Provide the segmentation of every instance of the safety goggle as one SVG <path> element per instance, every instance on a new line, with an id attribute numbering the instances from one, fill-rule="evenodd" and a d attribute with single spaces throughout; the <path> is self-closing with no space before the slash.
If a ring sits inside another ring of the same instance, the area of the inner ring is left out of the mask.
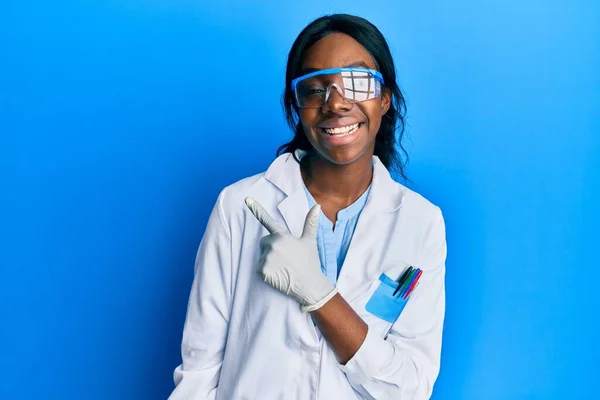
<path id="1" fill-rule="evenodd" d="M 294 91 L 297 106 L 301 108 L 314 108 L 321 107 L 327 103 L 331 92 L 333 86 L 345 100 L 350 103 L 355 103 L 373 99 L 379 97 L 381 93 L 381 85 L 385 82 L 380 72 L 372 69 L 360 68 L 332 68 L 313 72 L 294 79 L 291 83 L 292 90 Z"/>

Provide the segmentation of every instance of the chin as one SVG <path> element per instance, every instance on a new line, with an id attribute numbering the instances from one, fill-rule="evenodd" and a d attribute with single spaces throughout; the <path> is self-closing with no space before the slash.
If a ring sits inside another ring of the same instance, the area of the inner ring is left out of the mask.
<path id="1" fill-rule="evenodd" d="M 342 166 L 344 165 L 348 165 L 353 163 L 365 155 L 369 153 L 369 148 L 357 148 L 354 146 L 345 146 L 347 147 L 327 148 L 322 148 L 317 150 L 319 154 L 330 162 L 334 164 Z"/>

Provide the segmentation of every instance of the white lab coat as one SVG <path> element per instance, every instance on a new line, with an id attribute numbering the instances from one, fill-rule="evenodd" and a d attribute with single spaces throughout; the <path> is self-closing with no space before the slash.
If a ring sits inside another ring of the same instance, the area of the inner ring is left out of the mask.
<path id="1" fill-rule="evenodd" d="M 393 180 L 377 156 L 373 157 L 374 174 L 370 194 L 360 217 L 337 283 L 338 291 L 368 325 L 368 333 L 357 353 L 344 366 L 338 362 L 334 353 L 313 323 L 310 314 L 303 314 L 297 301 L 281 293 L 263 281 L 257 271 L 260 253 L 259 240 L 268 233 L 244 205 L 245 196 L 253 197 L 283 226 L 287 226 L 292 234 L 300 237 L 309 202 L 303 189 L 299 166 L 289 152 L 278 157 L 265 172 L 242 180 L 227 187 L 221 192 L 211 214 L 198 251 L 182 342 L 182 364 L 175 369 L 174 376 L 176 387 L 169 400 L 190 400 L 211 399 L 222 400 L 397 399 L 429 399 L 439 370 L 445 302 L 444 284 L 446 249 L 444 221 L 440 209 L 419 195 Z M 419 285 L 395 324 L 387 322 L 365 311 L 365 305 L 380 283 L 378 279 L 382 272 L 395 280 L 410 264 L 423 270 Z"/>

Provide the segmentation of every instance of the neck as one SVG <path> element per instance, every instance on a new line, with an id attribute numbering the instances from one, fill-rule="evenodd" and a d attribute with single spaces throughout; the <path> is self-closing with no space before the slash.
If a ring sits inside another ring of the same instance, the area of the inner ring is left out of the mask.
<path id="1" fill-rule="evenodd" d="M 356 201 L 366 190 L 370 184 L 373 176 L 372 155 L 371 153 L 364 154 L 358 159 L 347 165 L 340 165 L 334 164 L 324 159 L 317 154 L 313 152 L 308 154 L 305 158 L 308 170 L 301 168 L 302 176 L 306 186 L 315 199 L 322 198 L 326 198 L 344 207 L 349 205 Z"/>

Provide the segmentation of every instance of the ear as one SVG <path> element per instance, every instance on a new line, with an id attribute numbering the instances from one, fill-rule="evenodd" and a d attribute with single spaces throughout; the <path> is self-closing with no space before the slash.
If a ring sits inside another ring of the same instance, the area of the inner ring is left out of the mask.
<path id="1" fill-rule="evenodd" d="M 391 92 L 388 88 L 384 87 L 382 88 L 381 99 L 381 116 L 385 115 L 388 111 L 391 105 Z"/>

